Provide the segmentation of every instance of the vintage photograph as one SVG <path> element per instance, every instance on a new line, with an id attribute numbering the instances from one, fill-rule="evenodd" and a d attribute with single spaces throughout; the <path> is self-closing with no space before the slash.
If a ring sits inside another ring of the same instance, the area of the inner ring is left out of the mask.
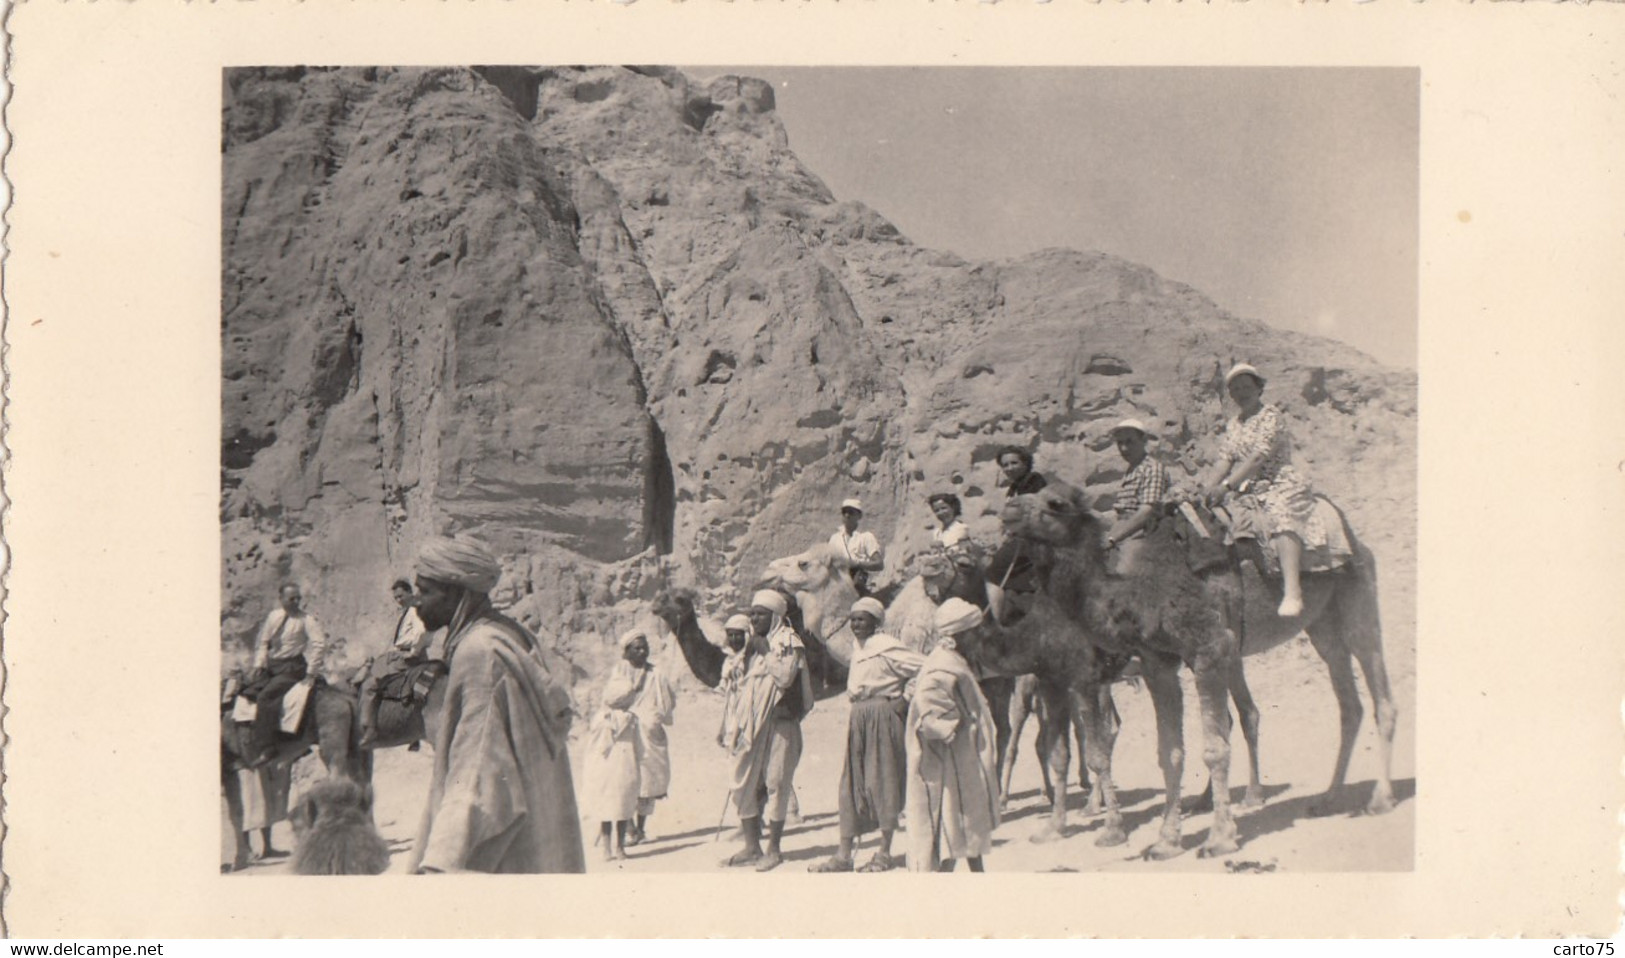
<path id="1" fill-rule="evenodd" d="M 460 872 L 1407 872 L 1416 866 L 1418 70 L 1411 68 L 477 66 L 230 67 L 222 71 L 220 381 L 221 870 L 239 876 Z"/>

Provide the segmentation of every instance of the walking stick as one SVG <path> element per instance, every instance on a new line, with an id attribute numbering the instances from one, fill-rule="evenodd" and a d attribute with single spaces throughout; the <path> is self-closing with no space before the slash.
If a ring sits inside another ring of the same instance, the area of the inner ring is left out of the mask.
<path id="1" fill-rule="evenodd" d="M 720 841 L 721 834 L 724 827 L 727 812 L 727 808 L 733 794 L 733 789 L 728 789 L 724 795 L 724 800 L 719 815 L 719 821 L 713 836 L 713 843 Z"/>

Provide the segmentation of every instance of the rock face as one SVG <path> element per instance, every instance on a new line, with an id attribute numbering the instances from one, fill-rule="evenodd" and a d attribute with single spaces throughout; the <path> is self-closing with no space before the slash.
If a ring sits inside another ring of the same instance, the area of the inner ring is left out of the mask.
<path id="1" fill-rule="evenodd" d="M 1103 507 L 1122 469 L 1106 429 L 1132 414 L 1160 431 L 1154 453 L 1185 474 L 1210 462 L 1224 418 L 1222 371 L 1245 358 L 1270 377 L 1265 397 L 1286 407 L 1306 470 L 1341 504 L 1382 561 L 1390 628 L 1411 641 L 1415 525 L 1416 379 L 1338 343 L 1234 319 L 1198 292 L 1106 254 L 1048 249 L 1016 260 L 976 263 L 913 245 L 874 210 L 836 197 L 792 153 L 767 83 L 734 76 L 701 85 L 670 68 L 256 69 L 228 72 L 224 113 L 222 444 L 223 643 L 240 650 L 286 577 L 296 578 L 352 658 L 381 645 L 394 619 L 387 591 L 425 535 L 467 528 L 489 540 L 506 558 L 499 600 L 592 675 L 611 655 L 609 635 L 647 617 L 647 600 L 664 585 L 697 586 L 713 616 L 732 611 L 768 561 L 829 537 L 841 498 L 861 495 L 895 577 L 930 540 L 929 492 L 957 491 L 976 537 L 998 539 L 996 449 L 1009 442 L 1034 450 L 1040 469 L 1097 490 Z M 656 641 L 658 659 L 681 672 L 668 640 Z"/>

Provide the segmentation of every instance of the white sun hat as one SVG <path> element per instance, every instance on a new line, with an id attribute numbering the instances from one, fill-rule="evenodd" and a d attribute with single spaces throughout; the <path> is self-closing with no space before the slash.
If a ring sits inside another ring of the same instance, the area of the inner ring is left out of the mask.
<path id="1" fill-rule="evenodd" d="M 1233 379 L 1240 375 L 1249 375 L 1256 379 L 1261 387 L 1267 383 L 1265 379 L 1254 366 L 1246 363 L 1238 363 L 1230 369 L 1225 378 L 1225 385 L 1227 389 Z"/>

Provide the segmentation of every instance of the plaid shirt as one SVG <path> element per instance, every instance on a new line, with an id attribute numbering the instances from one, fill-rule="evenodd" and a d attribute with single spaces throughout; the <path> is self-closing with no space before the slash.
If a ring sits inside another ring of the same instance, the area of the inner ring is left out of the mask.
<path id="1" fill-rule="evenodd" d="M 1156 504 L 1164 501 L 1168 488 L 1167 468 L 1160 462 L 1148 456 L 1123 476 L 1114 504 L 1114 510 L 1121 519 L 1131 516 L 1143 506 Z"/>

